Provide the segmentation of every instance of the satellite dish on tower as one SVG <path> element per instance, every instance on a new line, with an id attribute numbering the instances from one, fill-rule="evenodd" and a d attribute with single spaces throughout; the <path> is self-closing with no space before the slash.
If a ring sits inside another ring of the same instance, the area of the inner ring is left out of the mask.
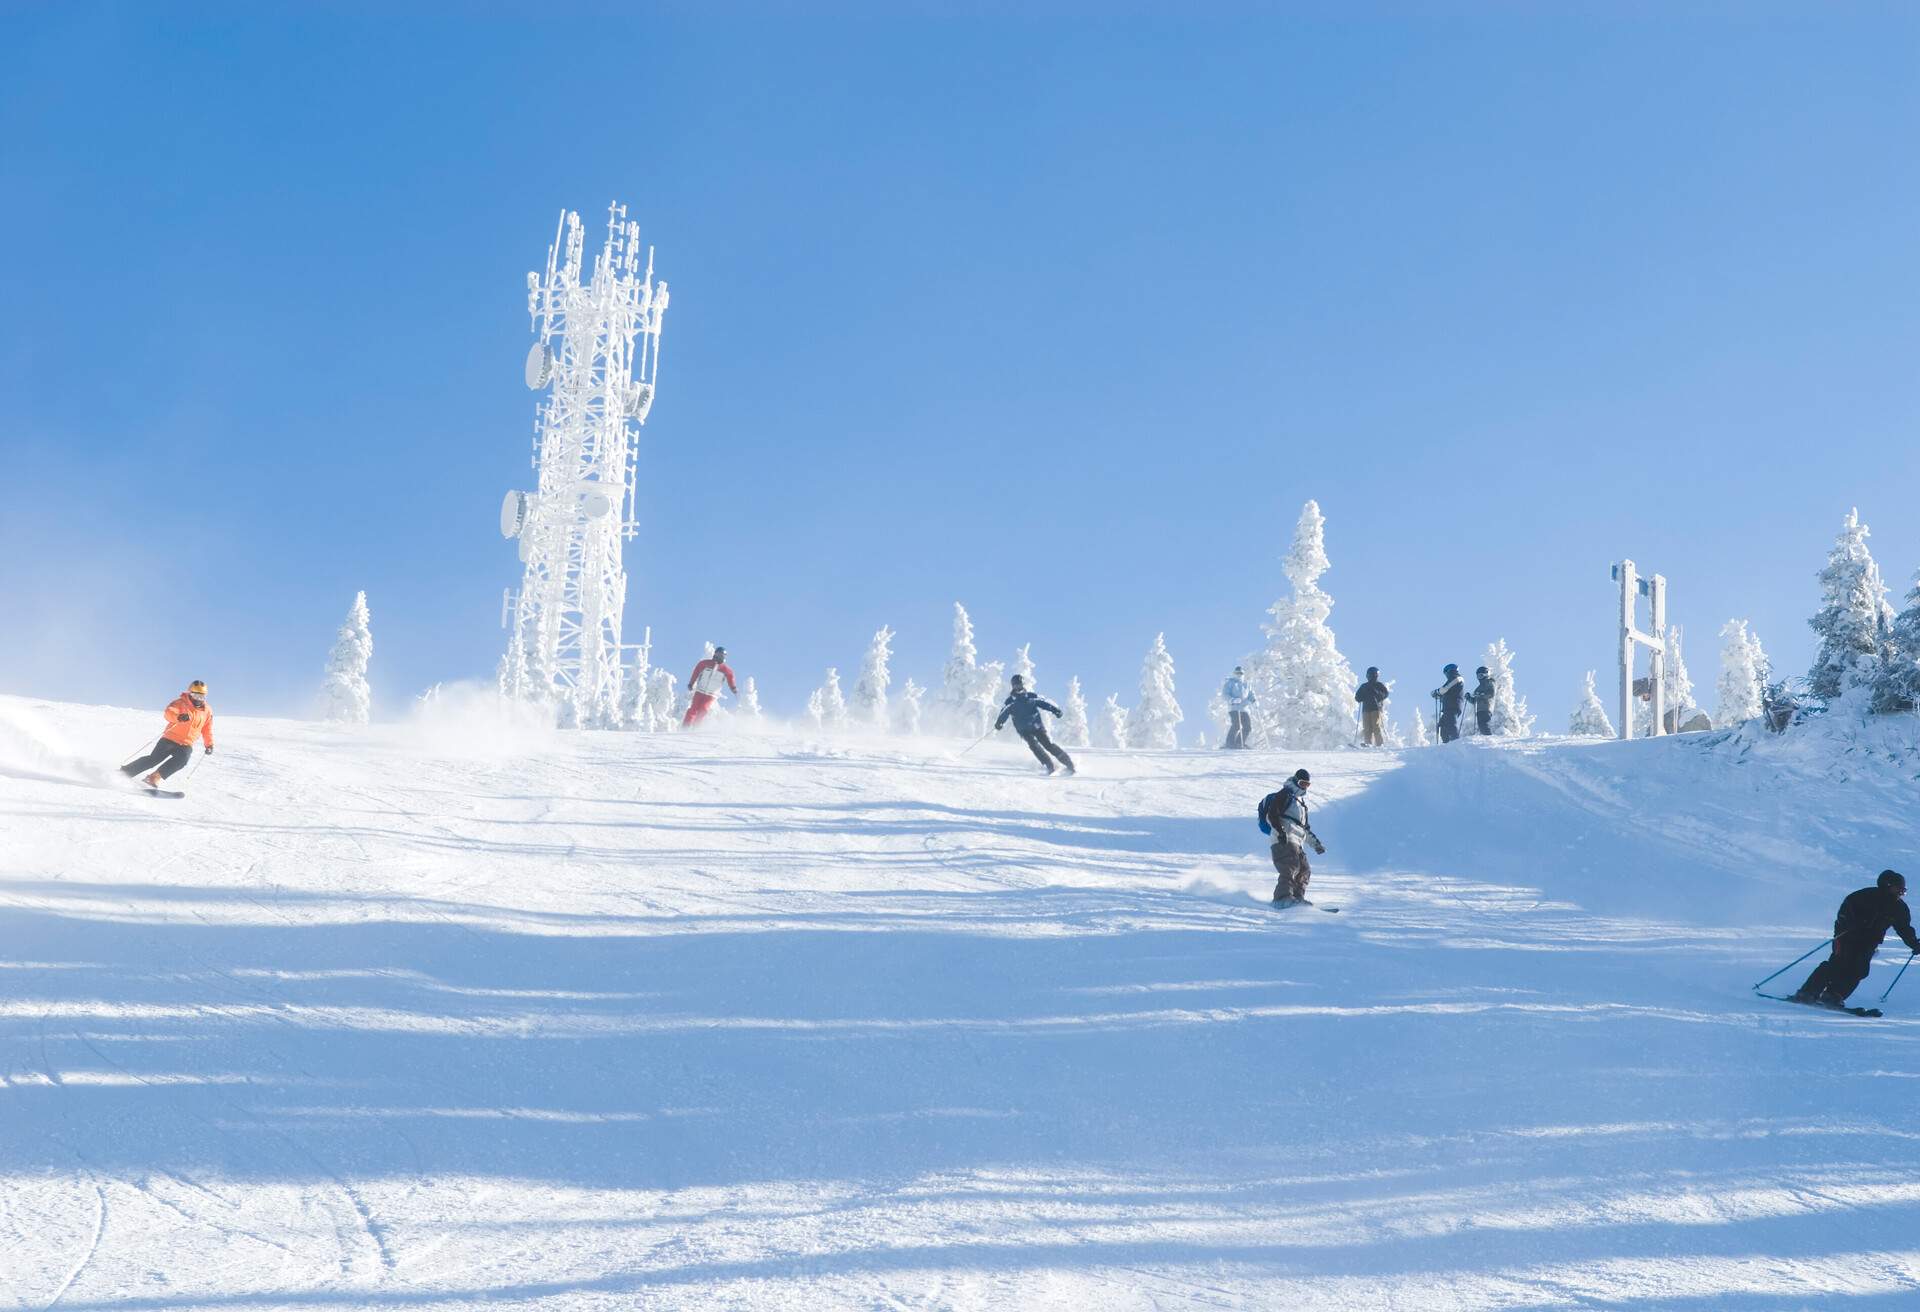
<path id="1" fill-rule="evenodd" d="M 605 492 L 597 489 L 588 491 L 582 496 L 581 509 L 588 519 L 599 519 L 610 513 L 613 508 L 613 501 Z"/>
<path id="2" fill-rule="evenodd" d="M 531 389 L 537 389 L 545 385 L 553 374 L 553 355 L 550 347 L 544 342 L 537 342 L 531 347 L 526 359 L 524 373 L 526 385 Z"/>
<path id="3" fill-rule="evenodd" d="M 504 538 L 510 539 L 516 536 L 524 525 L 526 517 L 526 494 L 519 491 L 510 491 L 505 494 L 500 513 L 500 530 Z"/>

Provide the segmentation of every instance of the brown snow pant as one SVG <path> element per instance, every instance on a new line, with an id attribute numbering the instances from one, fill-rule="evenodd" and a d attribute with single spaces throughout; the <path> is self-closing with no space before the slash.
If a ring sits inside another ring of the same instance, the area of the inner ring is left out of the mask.
<path id="1" fill-rule="evenodd" d="M 1384 742 L 1382 726 L 1383 718 L 1383 709 L 1362 709 L 1362 741 L 1364 745 L 1382 746 Z"/>
<path id="2" fill-rule="evenodd" d="M 1272 860 L 1278 875 L 1273 897 L 1276 901 L 1288 899 L 1299 900 L 1305 897 L 1311 874 L 1306 852 L 1302 846 L 1288 838 L 1278 837 L 1271 847 Z"/>

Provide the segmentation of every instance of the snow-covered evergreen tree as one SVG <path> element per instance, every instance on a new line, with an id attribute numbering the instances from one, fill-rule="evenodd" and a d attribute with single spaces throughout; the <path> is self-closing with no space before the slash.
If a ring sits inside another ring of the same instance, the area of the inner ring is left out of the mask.
<path id="1" fill-rule="evenodd" d="M 1903 607 L 1890 624 L 1886 654 L 1873 691 L 1873 710 L 1884 713 L 1910 712 L 1920 706 L 1920 571 L 1916 571 L 1913 585 L 1905 596 Z"/>
<path id="2" fill-rule="evenodd" d="M 1482 663 L 1486 666 L 1496 689 L 1490 722 L 1491 736 L 1516 737 L 1529 737 L 1535 717 L 1529 713 L 1526 700 L 1517 693 L 1512 670 L 1513 654 L 1502 638 L 1489 646 Z"/>
<path id="3" fill-rule="evenodd" d="M 1004 662 L 994 661 L 979 665 L 975 671 L 974 695 L 968 704 L 965 732 L 977 736 L 989 731 L 1000 706 L 1005 700 L 1006 673 Z"/>
<path id="4" fill-rule="evenodd" d="M 1026 687 L 1037 692 L 1037 686 L 1034 663 L 1031 658 L 1030 651 L 1031 644 L 1027 643 L 1018 648 L 1009 669 L 1009 686 L 1001 692 L 1002 698 L 1010 691 L 1010 677 L 1017 675 L 1023 677 Z"/>
<path id="5" fill-rule="evenodd" d="M 646 710 L 653 732 L 676 732 L 680 725 L 680 718 L 674 714 L 677 699 L 678 681 L 672 672 L 663 668 L 654 668 L 651 673 L 647 693 Z"/>
<path id="6" fill-rule="evenodd" d="M 830 666 L 826 673 L 826 681 L 819 690 L 819 713 L 821 726 L 828 731 L 842 731 L 848 726 L 848 709 L 841 687 L 836 668 Z"/>
<path id="7" fill-rule="evenodd" d="M 1582 695 L 1580 701 L 1570 716 L 1569 733 L 1575 736 L 1612 738 L 1616 731 L 1597 692 L 1595 671 L 1589 670 L 1585 675 Z"/>
<path id="8" fill-rule="evenodd" d="M 1132 747 L 1167 751 L 1178 747 L 1177 728 L 1184 715 L 1176 700 L 1174 683 L 1175 669 L 1161 632 L 1144 660 L 1140 682 L 1140 702 L 1129 718 L 1128 727 Z"/>
<path id="9" fill-rule="evenodd" d="M 737 712 L 741 717 L 750 723 L 757 724 L 763 721 L 765 717 L 758 695 L 755 679 L 751 676 L 745 676 L 742 680 Z"/>
<path id="10" fill-rule="evenodd" d="M 1720 631 L 1723 642 L 1714 721 L 1717 726 L 1729 727 L 1757 718 L 1762 714 L 1769 669 L 1765 655 L 1747 620 L 1729 619 Z"/>
<path id="11" fill-rule="evenodd" d="M 954 608 L 953 640 L 936 705 L 941 731 L 955 733 L 980 732 L 970 728 L 978 719 L 977 705 L 980 675 L 970 617 L 962 604 L 956 601 Z"/>
<path id="12" fill-rule="evenodd" d="M 1253 714 L 1262 721 L 1272 742 L 1294 749 L 1326 749 L 1352 745 L 1357 733 L 1353 692 L 1358 682 L 1351 667 L 1339 651 L 1328 620 L 1334 601 L 1319 585 L 1319 578 L 1331 567 L 1324 545 L 1325 521 L 1316 502 L 1309 499 L 1303 507 L 1283 569 L 1291 585 L 1291 597 L 1277 601 L 1270 609 L 1271 622 L 1262 626 L 1268 640 L 1264 650 L 1245 661 L 1248 677 L 1259 699 Z"/>
<path id="13" fill-rule="evenodd" d="M 619 712 L 619 727 L 636 731 L 650 731 L 652 727 L 648 711 L 647 690 L 651 674 L 650 657 L 648 647 L 643 644 L 636 651 L 634 663 L 623 672 Z"/>
<path id="14" fill-rule="evenodd" d="M 895 719 L 898 732 L 910 736 L 919 735 L 923 709 L 924 690 L 909 676 L 905 683 L 901 696 L 895 707 Z"/>
<path id="15" fill-rule="evenodd" d="M 1869 531 L 1853 509 L 1848 513 L 1820 577 L 1823 605 L 1808 622 L 1821 641 L 1808 677 L 1809 693 L 1822 700 L 1833 701 L 1857 689 L 1871 687 L 1879 677 L 1884 662 L 1893 616 L 1881 574 L 1867 546 Z"/>
<path id="16" fill-rule="evenodd" d="M 825 722 L 824 694 L 822 689 L 816 688 L 809 695 L 806 705 L 806 713 L 816 732 L 824 730 Z"/>
<path id="17" fill-rule="evenodd" d="M 1129 718 L 1128 711 L 1119 704 L 1117 694 L 1108 694 L 1102 713 L 1102 739 L 1100 745 L 1122 749 L 1127 746 L 1129 739 L 1128 722 Z"/>
<path id="18" fill-rule="evenodd" d="M 496 673 L 499 690 L 502 697 L 511 701 L 521 700 L 524 696 L 529 681 L 526 649 L 520 625 L 516 621 L 506 652 L 498 663 Z"/>
<path id="19" fill-rule="evenodd" d="M 328 659 L 324 692 L 327 704 L 326 717 L 333 722 L 365 725 L 370 719 L 370 690 L 367 675 L 373 648 L 366 594 L 362 590 L 356 596 Z"/>
<path id="20" fill-rule="evenodd" d="M 1698 709 L 1694 699 L 1694 688 L 1684 659 L 1682 639 L 1682 625 L 1669 625 L 1664 646 L 1663 677 L 1664 712 L 1668 722 L 1665 732 L 1677 732 Z M 1636 736 L 1645 737 L 1653 734 L 1651 701 L 1635 703 Z"/>
<path id="21" fill-rule="evenodd" d="M 1432 731 L 1428 725 L 1420 707 L 1416 703 L 1412 712 L 1412 726 L 1410 746 L 1426 746 L 1432 744 Z"/>
<path id="22" fill-rule="evenodd" d="M 525 649 L 526 672 L 521 691 L 521 699 L 537 706 L 551 708 L 559 701 L 554 671 L 545 655 L 552 647 L 545 639 L 553 621 L 550 613 L 542 607 L 534 620 L 531 645 Z"/>
<path id="23" fill-rule="evenodd" d="M 1063 713 L 1055 730 L 1055 738 L 1063 747 L 1085 747 L 1090 745 L 1091 739 L 1087 705 L 1078 676 L 1070 677 L 1067 692 L 1061 703 Z"/>
<path id="24" fill-rule="evenodd" d="M 857 722 L 882 730 L 888 728 L 888 692 L 891 679 L 889 665 L 891 654 L 890 645 L 895 633 L 884 624 L 874 635 L 854 688 L 852 710 Z"/>

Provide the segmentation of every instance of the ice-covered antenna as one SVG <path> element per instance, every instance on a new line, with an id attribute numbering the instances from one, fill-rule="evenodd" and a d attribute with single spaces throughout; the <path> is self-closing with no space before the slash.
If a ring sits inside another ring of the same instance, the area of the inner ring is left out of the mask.
<path id="1" fill-rule="evenodd" d="M 529 669 L 548 676 L 551 685 L 533 691 L 571 703 L 575 713 L 565 721 L 587 727 L 616 724 L 623 676 L 621 629 L 625 592 L 622 543 L 636 535 L 638 437 L 653 403 L 661 326 L 667 303 L 666 284 L 654 282 L 650 247 L 645 276 L 637 275 L 639 226 L 618 202 L 609 205 L 607 237 L 583 286 L 584 231 L 578 212 L 562 211 L 543 271 L 528 274 L 528 307 L 535 338 L 525 365 L 526 384 L 547 393 L 537 408 L 535 429 L 537 490 L 508 493 L 500 514 L 503 535 L 519 540 L 524 577 L 506 622 L 521 638 Z"/>
<path id="2" fill-rule="evenodd" d="M 1624 560 L 1612 566 L 1612 578 L 1620 584 L 1620 739 L 1633 738 L 1633 704 L 1635 693 L 1634 663 L 1637 645 L 1650 648 L 1649 690 L 1652 710 L 1652 736 L 1665 735 L 1665 699 L 1664 692 L 1666 625 L 1666 580 L 1659 574 L 1640 579 L 1632 560 Z M 1651 634 L 1637 627 L 1637 604 L 1639 596 L 1649 598 Z"/>

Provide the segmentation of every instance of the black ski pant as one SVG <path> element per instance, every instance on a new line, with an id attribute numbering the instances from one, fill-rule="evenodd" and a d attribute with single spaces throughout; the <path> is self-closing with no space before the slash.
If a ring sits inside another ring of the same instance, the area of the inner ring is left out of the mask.
<path id="1" fill-rule="evenodd" d="M 1878 944 L 1863 944 L 1845 939 L 1836 939 L 1830 957 L 1818 966 L 1803 985 L 1796 996 L 1842 1005 L 1869 973 Z"/>
<path id="2" fill-rule="evenodd" d="M 1072 760 L 1060 746 L 1053 742 L 1043 726 L 1031 730 L 1021 729 L 1019 734 L 1039 761 L 1051 773 L 1055 767 L 1049 753 L 1069 770 L 1075 769 Z"/>
<path id="3" fill-rule="evenodd" d="M 1457 713 L 1442 713 L 1438 722 L 1438 730 L 1440 741 L 1444 743 L 1449 743 L 1457 740 L 1460 736 L 1459 727 L 1459 717 Z"/>
<path id="4" fill-rule="evenodd" d="M 1248 747 L 1252 724 L 1250 715 L 1247 711 L 1239 709 L 1230 709 L 1230 724 L 1223 747 L 1241 749 Z"/>
<path id="5" fill-rule="evenodd" d="M 170 777 L 186 765 L 191 756 L 192 747 L 164 738 L 157 740 L 154 749 L 144 756 L 122 767 L 122 772 L 131 778 L 158 768 L 158 775 L 163 780 Z"/>
<path id="6" fill-rule="evenodd" d="M 1477 733 L 1482 736 L 1491 736 L 1491 714 L 1490 710 L 1476 712 Z"/>

